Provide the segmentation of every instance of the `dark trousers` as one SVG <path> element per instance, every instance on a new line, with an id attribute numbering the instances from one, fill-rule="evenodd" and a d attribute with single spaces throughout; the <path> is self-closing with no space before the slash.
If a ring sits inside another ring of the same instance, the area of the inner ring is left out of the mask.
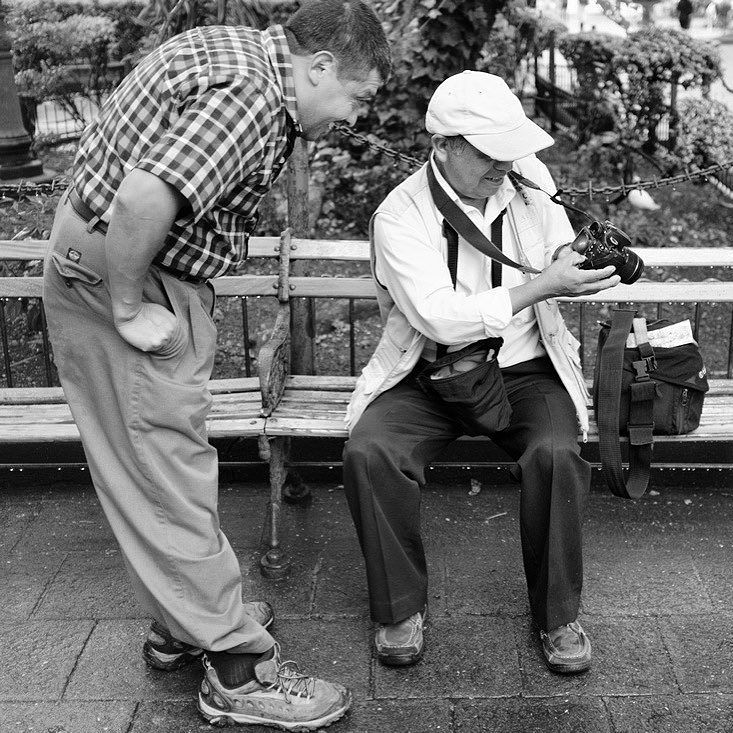
<path id="1" fill-rule="evenodd" d="M 370 404 L 356 425 L 344 449 L 344 481 L 345 491 L 365 559 L 372 619 L 380 623 L 397 623 L 423 608 L 427 602 L 427 569 L 420 528 L 420 490 L 425 482 L 425 469 L 449 443 L 461 436 L 460 428 L 438 401 L 425 395 L 410 376 Z M 492 439 L 517 462 L 521 474 L 520 527 L 524 567 L 532 613 L 539 627 L 548 630 L 576 620 L 583 579 L 581 516 L 590 481 L 590 465 L 580 457 L 575 407 L 548 360 L 540 360 L 540 370 L 527 371 L 521 367 L 505 370 L 503 376 L 513 412 L 510 426 Z"/>

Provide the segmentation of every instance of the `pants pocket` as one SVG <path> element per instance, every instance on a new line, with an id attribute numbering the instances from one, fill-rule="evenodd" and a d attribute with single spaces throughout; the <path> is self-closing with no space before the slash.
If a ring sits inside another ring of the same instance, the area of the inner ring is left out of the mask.
<path id="1" fill-rule="evenodd" d="M 51 253 L 51 259 L 59 275 L 67 281 L 75 281 L 80 282 L 92 287 L 96 287 L 102 283 L 102 277 L 91 269 L 55 251 Z"/>

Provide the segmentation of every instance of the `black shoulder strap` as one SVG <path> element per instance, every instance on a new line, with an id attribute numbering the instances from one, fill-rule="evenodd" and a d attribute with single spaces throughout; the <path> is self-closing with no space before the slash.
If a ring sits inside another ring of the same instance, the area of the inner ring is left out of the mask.
<path id="1" fill-rule="evenodd" d="M 475 225 L 470 219 L 448 196 L 438 182 L 432 169 L 432 164 L 428 161 L 427 168 L 427 175 L 431 195 L 436 206 L 445 219 L 466 241 L 491 259 L 519 270 L 524 273 L 538 274 L 540 271 L 534 268 L 517 263 L 508 257 L 487 238 Z"/>
<path id="2" fill-rule="evenodd" d="M 455 290 L 457 279 L 458 243 L 458 234 L 448 221 L 444 219 L 443 224 L 443 234 L 446 238 L 447 242 L 447 263 L 453 287 Z M 447 354 L 447 345 L 436 342 L 436 354 L 437 358 L 441 358 Z"/>
<path id="3" fill-rule="evenodd" d="M 611 329 L 600 355 L 600 367 L 596 399 L 596 413 L 599 435 L 599 447 L 603 472 L 607 483 L 612 493 L 623 498 L 640 498 L 646 491 L 650 475 L 651 456 L 653 445 L 653 407 L 655 387 L 647 372 L 655 367 L 653 350 L 648 342 L 639 344 L 640 359 L 634 362 L 635 378 L 630 387 L 630 405 L 627 429 L 629 442 L 629 471 L 628 480 L 624 480 L 619 439 L 619 418 L 624 350 L 636 313 L 631 310 L 615 309 L 612 313 Z"/>

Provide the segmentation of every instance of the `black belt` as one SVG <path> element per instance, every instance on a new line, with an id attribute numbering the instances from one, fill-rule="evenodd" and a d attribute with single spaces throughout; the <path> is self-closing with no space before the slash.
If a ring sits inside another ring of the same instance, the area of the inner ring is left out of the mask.
<path id="1" fill-rule="evenodd" d="M 74 210 L 88 225 L 87 229 L 89 233 L 95 230 L 103 234 L 107 234 L 107 224 L 97 215 L 93 211 L 79 196 L 73 187 L 69 189 L 68 200 Z"/>
<path id="2" fill-rule="evenodd" d="M 84 221 L 88 223 L 87 230 L 90 233 L 95 230 L 106 236 L 108 227 L 107 223 L 94 213 L 92 209 L 82 200 L 73 187 L 69 189 L 68 200 L 74 210 Z M 158 268 L 180 280 L 198 285 L 205 283 L 206 279 L 171 270 L 156 264 Z"/>

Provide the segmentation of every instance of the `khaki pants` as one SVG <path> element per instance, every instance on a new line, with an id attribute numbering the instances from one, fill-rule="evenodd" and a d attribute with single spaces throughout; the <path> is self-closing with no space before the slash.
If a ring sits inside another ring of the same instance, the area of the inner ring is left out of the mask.
<path id="1" fill-rule="evenodd" d="M 237 559 L 218 522 L 218 455 L 206 439 L 205 420 L 212 402 L 207 386 L 213 364 L 217 330 L 211 318 L 214 302 L 213 287 L 184 282 L 154 267 L 150 269 L 144 285 L 144 299 L 170 308 L 180 321 L 186 336 L 165 356 L 142 353 L 121 339 L 113 324 L 102 233 L 88 231 L 87 224 L 74 212 L 64 195 L 56 214 L 44 270 L 44 302 L 55 360 L 65 394 L 80 432 L 96 492 L 123 554 L 133 586 L 146 609 L 178 639 L 208 650 L 266 651 L 275 643 L 267 631 L 243 612 L 241 575 Z"/>

